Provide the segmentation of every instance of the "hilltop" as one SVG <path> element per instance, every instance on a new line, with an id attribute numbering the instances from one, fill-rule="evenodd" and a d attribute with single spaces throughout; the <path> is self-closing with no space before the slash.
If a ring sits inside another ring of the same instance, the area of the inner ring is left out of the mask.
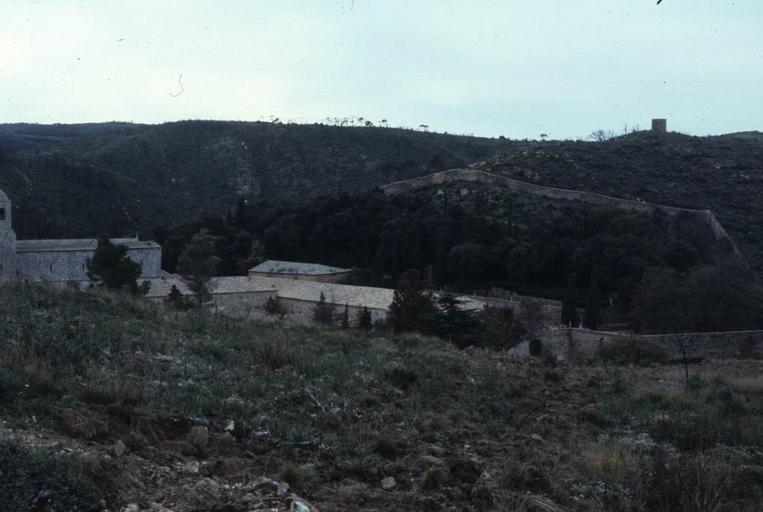
<path id="1" fill-rule="evenodd" d="M 497 153 L 507 143 L 494 139 L 449 135 L 390 128 L 370 128 L 236 122 L 188 121 L 155 125 L 112 123 L 80 125 L 0 125 L 0 188 L 6 191 L 19 209 L 16 217 L 19 234 L 24 237 L 93 235 L 94 230 L 123 234 L 139 231 L 150 237 L 152 229 L 207 215 L 222 215 L 242 200 L 255 202 L 261 199 L 302 201 L 322 195 L 363 190 L 393 181 L 482 160 Z"/>
<path id="2" fill-rule="evenodd" d="M 10 194 L 17 208 L 16 223 L 21 237 L 92 235 L 94 230 L 123 234 L 139 232 L 150 238 L 152 231 L 209 215 L 223 216 L 243 200 L 255 205 L 263 201 L 296 206 L 319 197 L 368 191 L 384 184 L 466 166 L 532 183 L 692 209 L 711 209 L 757 272 L 763 268 L 763 238 L 756 227 L 763 221 L 758 204 L 763 187 L 763 133 L 751 132 L 708 137 L 637 132 L 600 142 L 504 140 L 421 132 L 389 128 L 202 121 L 189 121 L 159 125 L 112 123 L 84 125 L 0 125 L 0 187 Z"/>
<path id="3" fill-rule="evenodd" d="M 8 510 L 119 510 L 133 502 L 131 510 L 243 512 L 254 510 L 433 510 L 495 511 L 502 510 L 685 510 L 698 499 L 721 510 L 755 510 L 761 496 L 761 361 L 718 361 L 693 367 L 687 388 L 681 368 L 650 362 L 646 352 L 636 361 L 648 366 L 619 366 L 605 355 L 594 365 L 561 365 L 536 359 L 515 359 L 505 353 L 472 349 L 460 351 L 445 341 L 431 338 L 308 328 L 199 315 L 95 291 L 60 291 L 21 284 L 0 285 L 0 498 Z"/>
<path id="4" fill-rule="evenodd" d="M 694 137 L 676 133 L 661 134 L 638 132 L 601 142 L 551 142 L 544 144 L 524 144 L 482 163 L 474 168 L 536 184 L 599 193 L 626 199 L 640 200 L 669 206 L 711 210 L 757 271 L 763 268 L 763 237 L 757 227 L 763 222 L 763 215 L 759 207 L 763 184 L 763 135 L 759 131 L 708 137 Z"/>

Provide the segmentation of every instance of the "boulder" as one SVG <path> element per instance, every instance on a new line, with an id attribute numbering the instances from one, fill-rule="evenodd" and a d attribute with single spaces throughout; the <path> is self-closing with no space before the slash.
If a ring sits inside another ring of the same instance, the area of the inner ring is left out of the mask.
<path id="1" fill-rule="evenodd" d="M 126 453 L 127 449 L 126 445 L 120 440 L 117 440 L 109 449 L 109 454 L 116 458 L 120 457 Z"/>
<path id="2" fill-rule="evenodd" d="M 187 439 L 191 444 L 197 448 L 202 449 L 208 445 L 209 441 L 209 432 L 207 426 L 194 426 L 188 434 Z"/>
<path id="3" fill-rule="evenodd" d="M 391 490 L 395 488 L 397 484 L 395 478 L 390 476 L 385 478 L 381 480 L 381 485 L 382 489 L 387 490 Z"/>

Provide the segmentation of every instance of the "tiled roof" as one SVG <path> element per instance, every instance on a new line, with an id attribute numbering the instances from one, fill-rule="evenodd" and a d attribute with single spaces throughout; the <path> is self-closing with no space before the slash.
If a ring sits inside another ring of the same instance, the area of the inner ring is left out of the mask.
<path id="1" fill-rule="evenodd" d="M 258 288 L 276 290 L 280 298 L 319 302 L 321 293 L 324 294 L 326 302 L 340 306 L 344 305 L 360 307 L 364 306 L 371 309 L 388 310 L 394 295 L 394 290 L 385 288 L 359 286 L 342 284 L 269 277 L 250 276 L 249 280 Z M 478 310 L 484 308 L 485 302 L 465 296 L 456 297 L 461 303 L 463 309 L 470 310 Z"/>
<path id="2" fill-rule="evenodd" d="M 320 275 L 342 273 L 348 272 L 351 270 L 331 266 L 314 263 L 293 262 L 274 260 L 268 260 L 252 268 L 249 272 L 262 273 L 289 274 L 314 275 Z"/>

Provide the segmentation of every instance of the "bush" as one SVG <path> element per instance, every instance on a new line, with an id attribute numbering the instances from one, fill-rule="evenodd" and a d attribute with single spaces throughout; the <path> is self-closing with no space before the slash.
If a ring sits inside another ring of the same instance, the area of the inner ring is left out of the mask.
<path id="1" fill-rule="evenodd" d="M 8 441 L 0 441 L 0 502 L 3 510 L 37 510 L 41 511 L 54 510 L 77 512 L 97 512 L 112 506 L 115 498 L 111 493 L 110 471 L 101 464 L 59 457 L 48 451 L 31 450 Z"/>
<path id="2" fill-rule="evenodd" d="M 283 342 L 268 340 L 259 344 L 255 352 L 258 361 L 271 370 L 277 370 L 293 363 L 293 354 L 287 345 Z"/>
<path id="3" fill-rule="evenodd" d="M 17 373 L 11 369 L 0 367 L 0 403 L 11 401 L 15 396 L 23 387 L 23 381 Z"/>

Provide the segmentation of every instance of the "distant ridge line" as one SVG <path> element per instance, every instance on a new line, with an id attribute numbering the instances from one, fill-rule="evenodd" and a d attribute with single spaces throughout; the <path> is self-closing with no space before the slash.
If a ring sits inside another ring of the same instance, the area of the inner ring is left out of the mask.
<path id="1" fill-rule="evenodd" d="M 708 225 L 717 242 L 727 241 L 736 256 L 742 258 L 741 251 L 711 210 L 707 209 L 691 209 L 625 199 L 592 192 L 544 186 L 518 180 L 480 170 L 467 168 L 456 168 L 430 174 L 425 176 L 398 181 L 379 187 L 387 195 L 394 195 L 419 189 L 434 185 L 438 185 L 462 181 L 483 183 L 507 188 L 513 192 L 522 192 L 546 198 L 578 201 L 593 205 L 651 214 L 658 210 L 674 215 L 682 213 L 700 216 Z"/>

